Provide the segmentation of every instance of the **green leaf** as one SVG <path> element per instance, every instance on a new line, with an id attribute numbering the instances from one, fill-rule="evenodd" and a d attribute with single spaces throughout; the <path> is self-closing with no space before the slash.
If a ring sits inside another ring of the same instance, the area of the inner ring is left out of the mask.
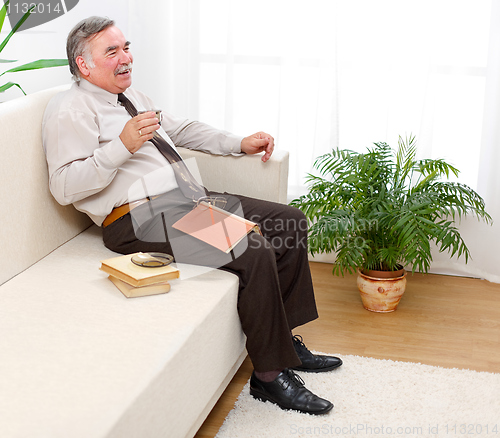
<path id="1" fill-rule="evenodd" d="M 0 59 L 0 63 L 8 63 L 17 62 L 17 60 L 8 60 Z"/>
<path id="2" fill-rule="evenodd" d="M 6 73 L 13 72 L 25 71 L 39 69 L 54 67 L 63 66 L 68 65 L 68 59 L 42 59 L 15 67 L 4 72 L 0 76 Z"/>
<path id="3" fill-rule="evenodd" d="M 0 10 L 0 31 L 2 30 L 4 22 L 6 16 L 7 8 L 8 5 L 10 0 L 7 0 L 3 6 Z"/>
<path id="4" fill-rule="evenodd" d="M 0 52 L 3 52 L 2 51 L 7 44 L 11 38 L 15 33 L 22 25 L 28 18 L 31 14 L 31 13 L 36 6 L 37 5 L 33 5 L 14 26 L 11 31 L 0 45 Z"/>
<path id="5" fill-rule="evenodd" d="M 9 82 L 0 87 L 0 93 L 4 92 L 14 86 L 18 87 L 23 93 L 25 96 L 26 94 L 25 92 L 19 84 L 11 82 Z"/>

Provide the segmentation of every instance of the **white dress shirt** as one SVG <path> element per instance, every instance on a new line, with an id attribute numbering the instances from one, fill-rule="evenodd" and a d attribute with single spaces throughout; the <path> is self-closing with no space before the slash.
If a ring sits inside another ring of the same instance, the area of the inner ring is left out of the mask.
<path id="1" fill-rule="evenodd" d="M 79 210 L 88 214 L 96 224 L 101 225 L 106 216 L 116 207 L 135 200 L 168 192 L 178 187 L 172 168 L 168 162 L 152 143 L 148 141 L 134 155 L 129 152 L 119 137 L 130 116 L 118 101 L 116 96 L 83 79 L 74 83 L 69 90 L 58 94 L 47 105 L 42 124 L 43 144 L 48 164 L 50 191 L 61 205 L 72 204 Z M 163 112 L 162 123 L 158 133 L 164 137 L 172 147 L 178 146 L 201 150 L 214 154 L 225 155 L 241 155 L 241 137 L 211 127 L 202 123 L 174 117 Z M 157 108 L 150 98 L 130 87 L 125 93 L 139 111 Z"/>

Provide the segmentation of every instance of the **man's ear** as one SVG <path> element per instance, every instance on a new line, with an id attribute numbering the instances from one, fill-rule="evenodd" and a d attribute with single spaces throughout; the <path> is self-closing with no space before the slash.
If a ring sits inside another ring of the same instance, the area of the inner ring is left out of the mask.
<path id="1" fill-rule="evenodd" d="M 90 69 L 87 65 L 83 57 L 84 56 L 78 56 L 75 60 L 78 67 L 82 76 L 84 77 L 88 77 L 90 74 Z"/>

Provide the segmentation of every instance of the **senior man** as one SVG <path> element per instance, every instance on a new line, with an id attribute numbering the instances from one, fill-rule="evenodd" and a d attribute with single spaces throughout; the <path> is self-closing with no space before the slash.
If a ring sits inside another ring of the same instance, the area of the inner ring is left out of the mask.
<path id="1" fill-rule="evenodd" d="M 254 367 L 250 389 L 254 398 L 275 403 L 283 408 L 321 415 L 332 410 L 332 403 L 313 394 L 293 370 L 317 372 L 332 370 L 343 363 L 338 357 L 312 355 L 299 336 L 293 336 L 291 330 L 318 317 L 307 257 L 306 219 L 300 211 L 289 206 L 240 196 L 209 192 L 195 181 L 176 152 L 176 147 L 187 147 L 217 154 L 252 154 L 264 152 L 262 160 L 267 161 L 273 152 L 274 138 L 263 132 L 242 138 L 199 122 L 180 119 L 164 113 L 160 124 L 154 112 L 146 111 L 156 107 L 150 98 L 131 88 L 133 59 L 129 42 L 109 18 L 91 17 L 78 23 L 68 35 L 67 52 L 71 72 L 75 81 L 70 90 L 57 95 L 48 103 L 43 122 L 43 141 L 49 169 L 50 189 L 56 200 L 63 205 L 72 204 L 102 227 L 104 244 L 110 249 L 123 254 L 155 251 L 173 254 L 176 261 L 211 266 L 235 273 L 239 278 L 238 312 L 247 341 L 246 346 Z M 262 225 L 262 234 L 252 233 L 228 254 L 173 228 L 173 223 L 193 209 L 194 203 L 207 196 L 222 202 L 227 210 L 237 212 Z"/>

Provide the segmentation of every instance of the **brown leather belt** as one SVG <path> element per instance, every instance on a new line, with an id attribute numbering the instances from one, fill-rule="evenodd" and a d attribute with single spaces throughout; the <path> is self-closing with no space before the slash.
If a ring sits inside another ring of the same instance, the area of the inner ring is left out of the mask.
<path id="1" fill-rule="evenodd" d="M 154 197 L 146 198 L 131 202 L 120 206 L 113 209 L 111 213 L 106 217 L 102 224 L 103 229 L 108 226 L 131 211 L 139 206 L 159 197 L 154 195 Z"/>

